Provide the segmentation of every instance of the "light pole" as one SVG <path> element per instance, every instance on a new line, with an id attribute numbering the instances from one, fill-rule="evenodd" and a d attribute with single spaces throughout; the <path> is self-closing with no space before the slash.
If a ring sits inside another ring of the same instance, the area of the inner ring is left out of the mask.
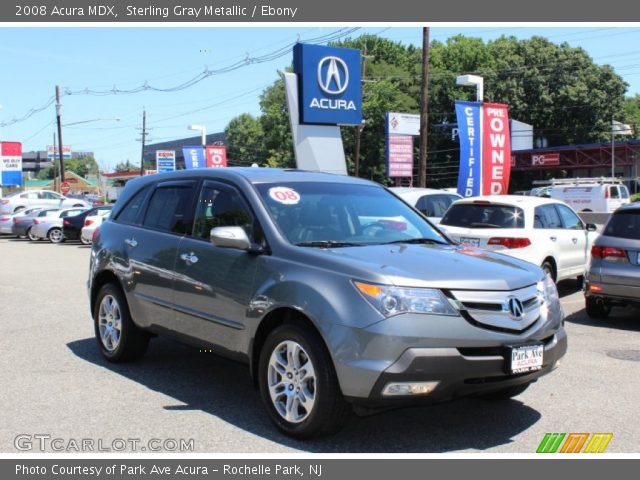
<path id="1" fill-rule="evenodd" d="M 206 127 L 203 125 L 193 124 L 188 126 L 188 129 L 191 130 L 196 131 L 200 131 L 201 133 L 201 142 L 203 149 L 206 147 Z"/>
<path id="2" fill-rule="evenodd" d="M 474 75 L 464 75 L 456 77 L 456 84 L 462 86 L 476 86 L 476 99 L 479 103 L 483 101 L 484 93 L 483 77 L 478 76 Z"/>

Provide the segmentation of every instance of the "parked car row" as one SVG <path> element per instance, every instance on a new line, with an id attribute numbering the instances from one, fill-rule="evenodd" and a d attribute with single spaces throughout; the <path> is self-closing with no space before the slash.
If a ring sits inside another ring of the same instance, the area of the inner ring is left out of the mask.
<path id="1" fill-rule="evenodd" d="M 111 204 L 92 208 L 70 208 L 64 209 L 40 207 L 21 208 L 17 213 L 0 215 L 0 234 L 14 235 L 19 238 L 28 238 L 33 241 L 48 239 L 51 243 L 61 243 L 67 240 L 79 240 L 86 245 L 91 243 L 94 230 L 99 223 L 108 216 L 111 210 Z"/>
<path id="2" fill-rule="evenodd" d="M 91 202 L 81 198 L 69 198 L 56 192 L 47 190 L 32 190 L 24 192 L 21 191 L 10 194 L 0 199 L 0 214 L 13 214 L 25 209 L 35 207 L 64 209 L 69 208 L 89 208 L 93 206 Z"/>

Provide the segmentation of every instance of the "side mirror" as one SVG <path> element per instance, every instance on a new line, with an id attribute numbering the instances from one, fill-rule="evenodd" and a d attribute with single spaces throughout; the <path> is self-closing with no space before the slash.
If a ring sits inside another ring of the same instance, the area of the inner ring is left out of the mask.
<path id="1" fill-rule="evenodd" d="M 232 248 L 246 251 L 250 253 L 257 254 L 263 253 L 263 248 L 260 246 L 251 242 L 243 228 L 235 226 L 228 226 L 226 227 L 216 227 L 210 230 L 210 238 L 211 242 L 214 246 L 228 248 Z"/>
<path id="2" fill-rule="evenodd" d="M 586 230 L 589 231 L 597 231 L 597 225 L 596 225 L 592 223 L 587 223 L 586 226 Z"/>

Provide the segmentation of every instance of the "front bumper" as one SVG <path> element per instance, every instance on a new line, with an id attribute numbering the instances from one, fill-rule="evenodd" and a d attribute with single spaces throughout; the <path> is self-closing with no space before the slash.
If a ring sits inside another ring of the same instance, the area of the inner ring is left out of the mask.
<path id="1" fill-rule="evenodd" d="M 434 403 L 451 400 L 459 397 L 476 395 L 498 390 L 515 385 L 531 382 L 555 369 L 559 359 L 567 352 L 567 338 L 565 329 L 561 329 L 543 341 L 544 349 L 542 369 L 533 372 L 518 374 L 511 374 L 507 372 L 508 359 L 504 347 L 468 348 L 410 348 L 403 355 L 380 375 L 366 399 L 350 399 L 358 403 L 374 406 L 381 406 L 407 402 Z M 381 393 L 388 384 L 403 382 L 439 382 L 429 395 L 385 396 Z"/>

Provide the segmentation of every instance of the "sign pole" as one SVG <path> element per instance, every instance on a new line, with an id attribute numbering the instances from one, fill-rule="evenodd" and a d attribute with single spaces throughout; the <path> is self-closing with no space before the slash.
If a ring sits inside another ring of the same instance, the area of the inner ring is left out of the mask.
<path id="1" fill-rule="evenodd" d="M 65 175 L 64 160 L 63 147 L 62 126 L 61 117 L 62 109 L 62 105 L 60 102 L 60 97 L 59 86 L 56 85 L 55 89 L 56 103 L 56 113 L 59 147 L 60 174 L 60 181 L 61 183 L 65 181 Z"/>

